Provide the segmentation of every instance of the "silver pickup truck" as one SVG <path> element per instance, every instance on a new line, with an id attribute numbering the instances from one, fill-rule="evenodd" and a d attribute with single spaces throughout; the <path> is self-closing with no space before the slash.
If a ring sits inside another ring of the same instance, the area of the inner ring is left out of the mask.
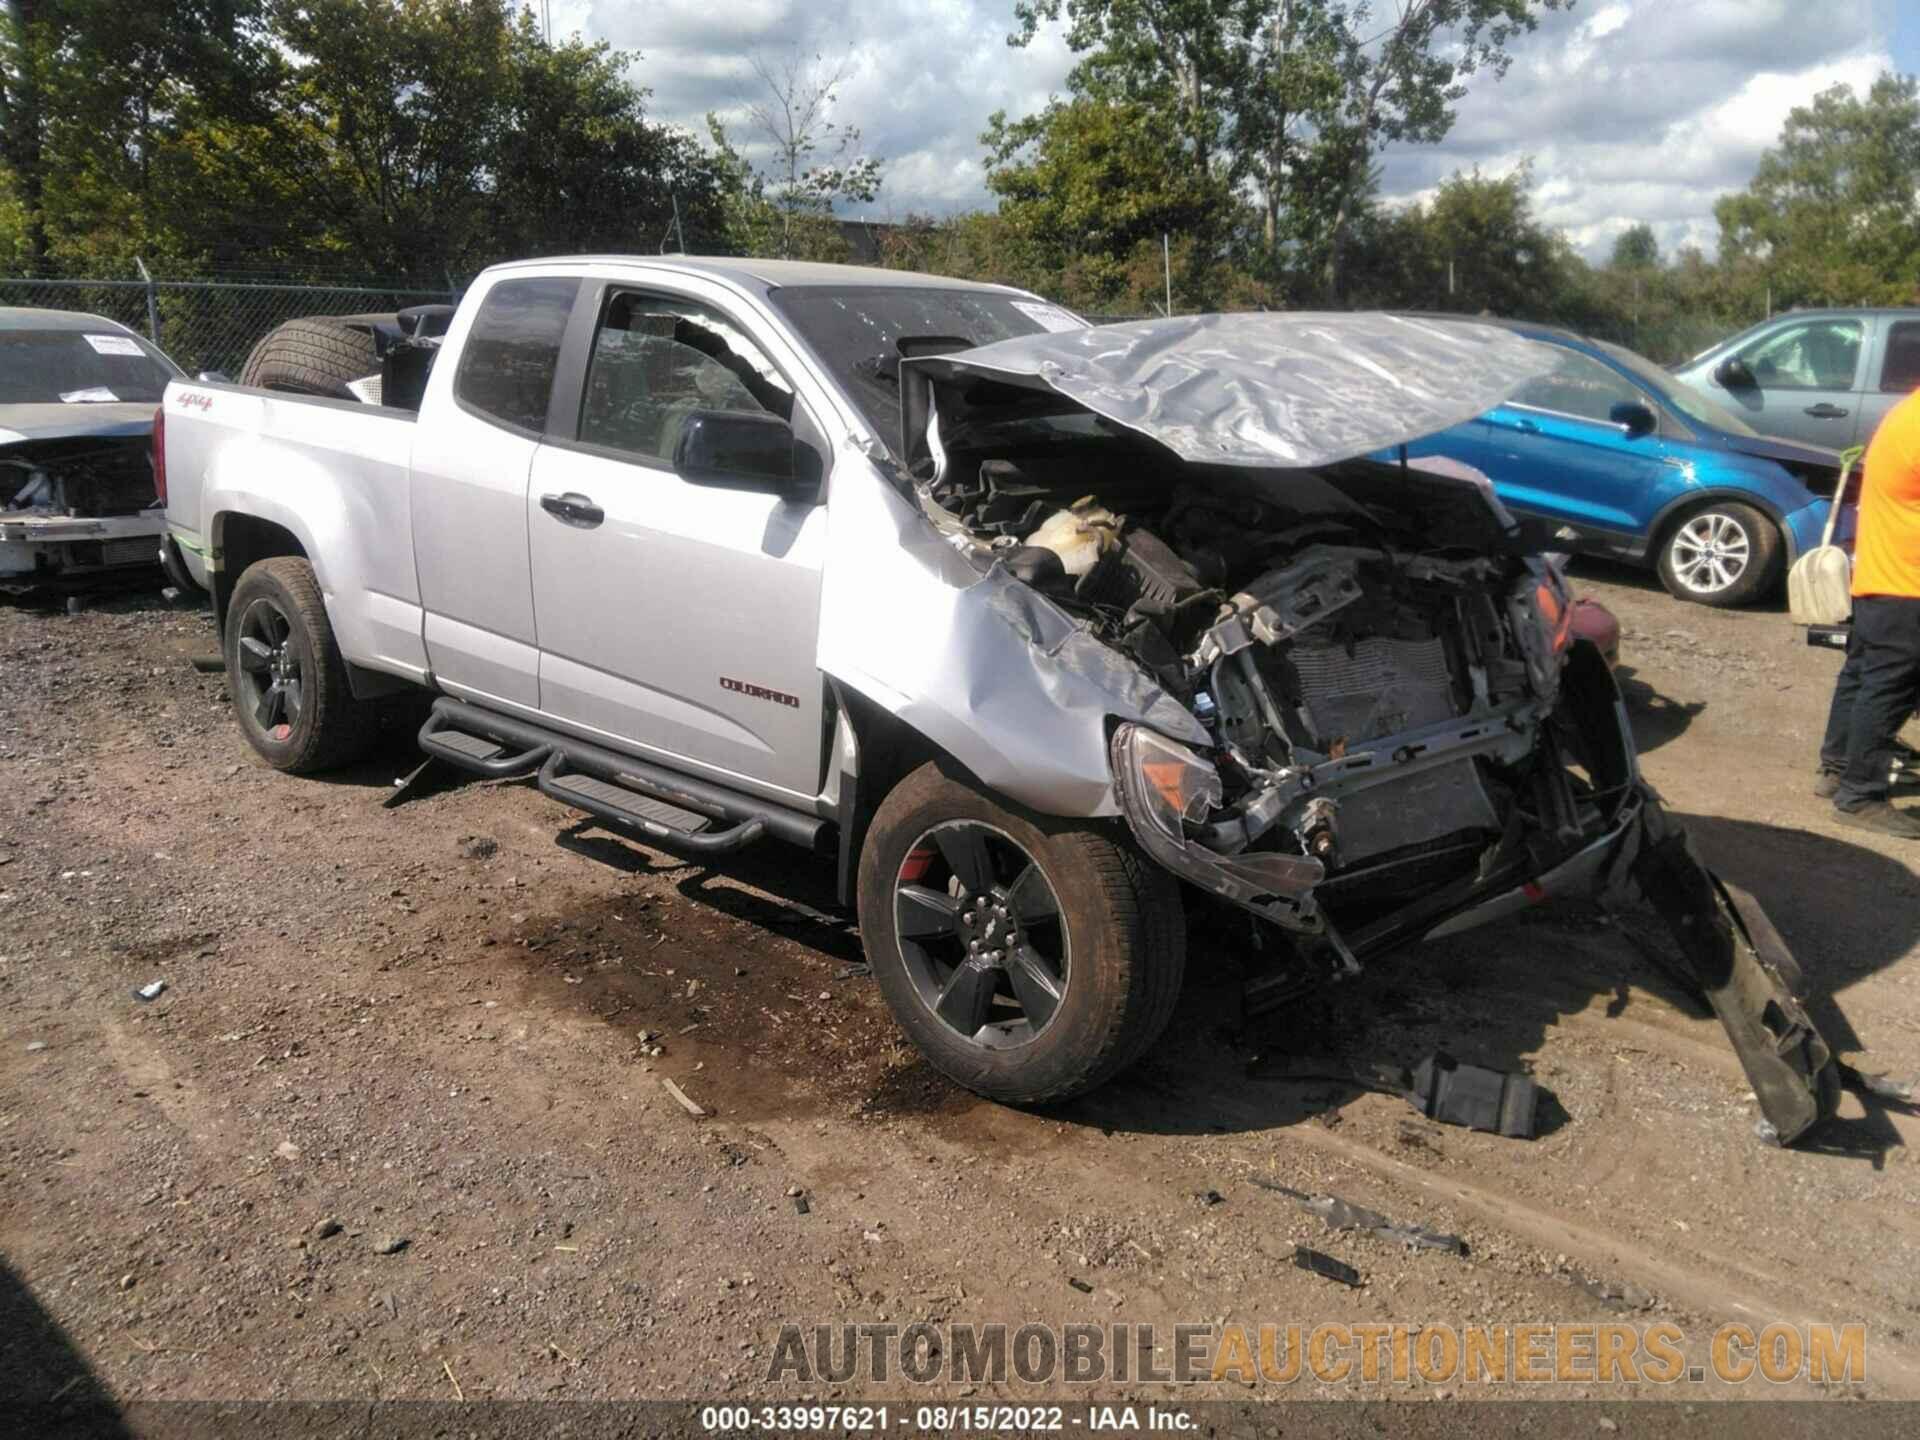
<path id="1" fill-rule="evenodd" d="M 174 561 L 211 591 L 239 726 L 269 765 L 301 774 L 351 762 L 396 691 L 436 695 L 418 741 L 427 754 L 483 776 L 532 776 L 543 792 L 651 844 L 701 857 L 772 839 L 833 859 L 886 1002 L 930 1062 L 963 1085 L 1011 1103 L 1056 1101 L 1101 1083 L 1146 1050 L 1169 1020 L 1187 961 L 1182 892 L 1249 912 L 1279 940 L 1281 992 L 1337 980 L 1384 952 L 1561 895 L 1637 890 L 1664 914 L 1783 1141 L 1799 1136 L 1832 1106 L 1836 1067 L 1797 999 L 1794 965 L 1756 904 L 1707 874 L 1643 782 L 1609 668 L 1571 629 L 1569 589 L 1475 473 L 1356 459 L 1462 422 L 1553 365 L 1552 352 L 1495 328 L 1378 316 L 1201 316 L 1097 328 L 1023 291 L 892 272 L 764 261 L 610 257 L 505 264 L 479 276 L 443 333 L 388 345 L 377 405 L 183 381 L 166 392 L 161 450 Z"/>

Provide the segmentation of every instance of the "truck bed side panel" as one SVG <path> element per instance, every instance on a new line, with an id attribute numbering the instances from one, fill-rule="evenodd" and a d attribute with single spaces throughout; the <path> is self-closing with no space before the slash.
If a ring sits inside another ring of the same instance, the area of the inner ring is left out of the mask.
<path id="1" fill-rule="evenodd" d="M 199 530 L 220 569 L 225 526 L 233 516 L 250 516 L 282 526 L 296 537 L 316 570 L 339 647 L 349 662 L 422 680 L 427 670 L 411 531 L 408 470 L 415 427 L 411 416 L 374 407 L 225 386 L 175 384 L 166 395 L 170 514 Z"/>

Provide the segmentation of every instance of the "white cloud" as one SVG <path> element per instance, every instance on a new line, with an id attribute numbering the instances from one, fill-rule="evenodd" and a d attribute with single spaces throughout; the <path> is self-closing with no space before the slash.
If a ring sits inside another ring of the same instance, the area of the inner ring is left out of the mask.
<path id="1" fill-rule="evenodd" d="M 1385 158 L 1382 189 L 1390 201 L 1421 199 L 1444 175 L 1473 166 L 1503 174 L 1527 157 L 1533 159 L 1536 211 L 1591 256 L 1605 256 L 1617 234 L 1635 223 L 1650 223 L 1666 251 L 1693 244 L 1711 253 L 1717 241 L 1713 202 L 1748 183 L 1762 152 L 1775 143 L 1789 111 L 1836 82 L 1862 87 L 1891 65 L 1888 17 L 1873 0 L 1822 0 L 1816 26 L 1802 0 L 1616 0 L 1596 12 L 1553 15 L 1516 48 L 1516 60 L 1503 82 L 1477 81 L 1444 145 L 1396 150 Z"/>
<path id="2" fill-rule="evenodd" d="M 1635 222 L 1651 223 L 1665 248 L 1714 245 L 1713 199 L 1746 183 L 1762 150 L 1774 143 L 1788 111 L 1835 81 L 1863 85 L 1892 63 L 1888 49 L 1896 0 L 1584 0 L 1574 10 L 1547 14 L 1535 34 L 1518 39 L 1507 77 L 1476 76 L 1447 142 L 1434 147 L 1401 147 L 1383 158 L 1383 193 L 1392 201 L 1428 193 L 1446 174 L 1475 165 L 1497 174 L 1532 156 L 1539 213 L 1590 253 L 1604 254 L 1616 234 Z M 995 109 L 1022 116 L 1061 92 L 1073 60 L 1055 28 L 1022 50 L 1004 43 L 1014 24 L 1010 0 L 550 0 L 555 34 L 578 32 L 642 54 L 633 78 L 652 91 L 651 113 L 704 133 L 704 113 L 719 111 L 737 131 L 756 88 L 751 56 L 853 52 L 856 67 L 841 91 L 838 118 L 862 129 L 862 149 L 886 160 L 886 184 L 872 213 L 882 218 L 989 203 L 978 136 Z"/>

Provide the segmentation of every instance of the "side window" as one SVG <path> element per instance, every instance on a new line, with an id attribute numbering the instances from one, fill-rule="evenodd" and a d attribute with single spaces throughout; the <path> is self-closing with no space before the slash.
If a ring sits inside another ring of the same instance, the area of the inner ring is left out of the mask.
<path id="1" fill-rule="evenodd" d="M 1881 392 L 1906 394 L 1920 388 L 1920 322 L 1904 321 L 1891 324 L 1879 386 Z"/>
<path id="2" fill-rule="evenodd" d="M 1863 338 L 1861 321 L 1827 319 L 1787 325 L 1759 339 L 1739 354 L 1762 389 L 1853 390 Z"/>
<path id="3" fill-rule="evenodd" d="M 754 342 L 717 311 L 688 301 L 621 291 L 611 294 L 595 336 L 582 401 L 579 440 L 670 465 L 685 417 L 698 409 L 769 413 L 791 423 L 794 403 L 792 388 Z"/>
<path id="4" fill-rule="evenodd" d="M 1605 424 L 1611 423 L 1610 412 L 1614 405 L 1625 402 L 1646 403 L 1646 399 L 1636 387 L 1610 367 L 1577 352 L 1568 351 L 1555 370 L 1523 387 L 1512 399 L 1517 403 Z"/>
<path id="5" fill-rule="evenodd" d="M 484 415 L 512 427 L 537 433 L 545 429 L 551 390 L 562 338 L 580 282 L 573 278 L 508 279 L 494 285 L 485 298 L 464 345 L 454 384 L 455 397 Z"/>

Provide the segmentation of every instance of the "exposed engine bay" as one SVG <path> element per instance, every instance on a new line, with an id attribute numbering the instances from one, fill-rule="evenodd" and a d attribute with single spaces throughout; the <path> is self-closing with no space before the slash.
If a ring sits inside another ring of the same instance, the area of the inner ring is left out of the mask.
<path id="1" fill-rule="evenodd" d="M 133 514 L 153 506 L 156 500 L 149 440 L 144 436 L 122 439 L 87 437 L 46 441 L 0 449 L 0 487 L 7 512 L 28 511 L 44 515 L 97 516 Z"/>
<path id="2" fill-rule="evenodd" d="M 1131 743 L 1177 752 L 1140 763 L 1168 848 L 1155 858 L 1263 916 L 1296 930 L 1328 935 L 1392 902 L 1488 871 L 1555 837 L 1570 848 L 1599 829 L 1589 777 L 1569 771 L 1552 731 L 1572 602 L 1555 566 L 1481 534 L 1500 513 L 1457 478 L 1413 475 L 1364 461 L 1264 485 L 1141 463 L 1138 451 L 1106 463 L 1079 458 L 949 459 L 925 493 L 956 542 L 1045 595 L 1143 667 L 1196 717 L 1213 739 L 1212 774 L 1192 774 L 1182 748 L 1141 731 Z M 1387 486 L 1399 487 L 1391 506 L 1366 503 Z M 1206 862 L 1184 870 L 1174 851 Z M 1438 497 L 1432 508 L 1418 503 L 1423 487 Z"/>
<path id="3" fill-rule="evenodd" d="M 164 528 L 164 515 L 158 510 L 148 435 L 81 436 L 20 442 L 0 449 L 0 582 L 18 589 L 60 575 L 156 562 L 156 538 Z"/>

